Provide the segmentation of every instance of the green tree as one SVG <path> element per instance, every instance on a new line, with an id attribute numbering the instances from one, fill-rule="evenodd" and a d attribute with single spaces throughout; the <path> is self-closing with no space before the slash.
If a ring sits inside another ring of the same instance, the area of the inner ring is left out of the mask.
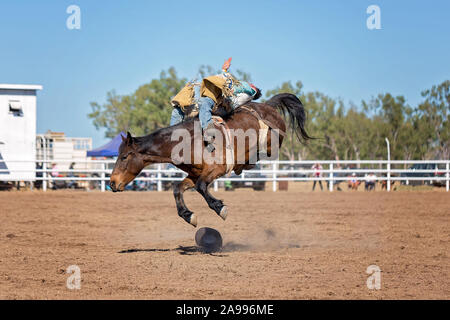
<path id="1" fill-rule="evenodd" d="M 434 85 L 431 89 L 423 91 L 422 95 L 426 100 L 416 108 L 420 123 L 418 126 L 424 131 L 420 133 L 426 135 L 428 144 L 428 156 L 446 159 L 450 159 L 450 81 L 448 80 L 438 85 Z"/>
<path id="2" fill-rule="evenodd" d="M 96 128 L 106 128 L 106 137 L 112 137 L 123 130 L 128 130 L 137 135 L 143 135 L 168 125 L 169 124 L 172 107 L 170 103 L 171 98 L 184 86 L 187 81 L 186 79 L 178 77 L 174 68 L 171 68 L 166 71 L 161 72 L 159 79 L 153 79 L 150 83 L 140 86 L 135 92 L 130 95 L 119 96 L 113 91 L 107 93 L 107 101 L 103 105 L 96 102 L 91 102 L 92 112 L 87 115 L 92 119 Z"/>
<path id="3" fill-rule="evenodd" d="M 390 142 L 392 159 L 402 159 L 404 154 L 402 149 L 401 132 L 405 127 L 408 119 L 412 112 L 411 107 L 407 105 L 404 96 L 393 97 L 389 92 L 385 94 L 380 94 L 369 103 L 363 102 L 363 106 L 364 110 L 371 112 L 376 116 L 378 116 L 379 122 L 377 128 L 383 136 L 388 138 Z"/>

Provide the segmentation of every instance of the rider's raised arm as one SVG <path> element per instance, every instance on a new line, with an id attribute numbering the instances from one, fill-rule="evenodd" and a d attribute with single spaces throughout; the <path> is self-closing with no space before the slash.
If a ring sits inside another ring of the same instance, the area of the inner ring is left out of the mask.
<path id="1" fill-rule="evenodd" d="M 231 64 L 232 57 L 229 58 L 229 59 L 225 61 L 222 67 L 222 71 L 225 73 L 227 73 L 229 68 L 230 68 Z"/>

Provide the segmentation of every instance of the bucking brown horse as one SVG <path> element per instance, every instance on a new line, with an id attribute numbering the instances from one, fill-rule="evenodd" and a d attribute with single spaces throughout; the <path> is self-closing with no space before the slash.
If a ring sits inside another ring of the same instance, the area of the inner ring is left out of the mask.
<path id="1" fill-rule="evenodd" d="M 229 139 L 218 139 L 213 154 L 231 147 L 233 157 L 230 164 L 228 152 L 224 152 L 218 157 L 227 161 L 206 161 L 201 155 L 200 160 L 195 159 L 196 150 L 200 150 L 202 154 L 209 154 L 201 135 L 194 134 L 199 124 L 198 118 L 190 119 L 176 125 L 160 129 L 148 135 L 140 137 L 134 137 L 128 132 L 119 149 L 119 155 L 110 179 L 110 186 L 113 191 L 123 191 L 126 185 L 132 181 L 147 165 L 158 163 L 170 163 L 187 173 L 187 178 L 174 185 L 173 191 L 179 216 L 195 227 L 197 223 L 197 217 L 185 205 L 183 194 L 186 190 L 193 188 L 201 194 L 208 204 L 219 216 L 225 220 L 227 213 L 227 208 L 222 201 L 213 197 L 208 190 L 208 186 L 216 179 L 234 170 L 238 175 L 244 170 L 252 169 L 257 160 L 263 159 L 262 151 L 270 157 L 277 157 L 278 149 L 281 145 L 286 132 L 286 126 L 285 119 L 289 119 L 290 123 L 298 138 L 302 143 L 310 138 L 305 129 L 306 114 L 301 102 L 295 95 L 285 93 L 274 96 L 269 100 L 263 103 L 250 102 L 236 109 L 224 118 L 224 135 L 233 130 L 239 134 L 229 135 Z M 175 161 L 173 151 L 180 143 L 180 132 L 188 134 L 189 152 L 185 152 Z M 250 131 L 256 133 L 256 141 L 260 140 L 265 133 L 265 149 L 261 151 L 261 144 L 252 143 L 251 136 L 243 134 Z M 245 142 L 241 144 L 243 137 Z"/>

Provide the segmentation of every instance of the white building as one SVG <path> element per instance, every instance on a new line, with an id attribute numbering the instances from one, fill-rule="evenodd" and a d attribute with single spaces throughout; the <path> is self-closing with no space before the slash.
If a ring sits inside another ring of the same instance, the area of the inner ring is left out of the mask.
<path id="1" fill-rule="evenodd" d="M 92 138 L 84 137 L 66 137 L 63 132 L 54 132 L 49 130 L 44 134 L 39 134 L 36 141 L 37 149 L 37 160 L 54 160 L 60 170 L 67 170 L 72 162 L 76 163 L 75 169 L 87 169 L 90 167 L 83 163 L 87 160 L 86 153 L 87 151 L 92 149 Z M 51 164 L 46 167 L 50 168 Z M 62 160 L 64 161 L 57 161 Z"/>
<path id="2" fill-rule="evenodd" d="M 63 132 L 54 132 L 49 130 L 44 134 L 38 134 L 36 140 L 36 157 L 38 164 L 40 160 L 46 160 L 46 168 L 50 170 L 53 175 L 54 171 L 63 176 L 67 175 L 67 170 L 69 170 L 71 163 L 75 163 L 73 169 L 77 170 L 94 169 L 101 169 L 101 165 L 86 163 L 88 159 L 86 155 L 87 151 L 92 149 L 92 138 L 84 137 L 66 137 Z M 89 181 L 78 181 L 77 183 L 78 187 L 89 188 Z M 89 175 L 83 172 L 78 172 L 74 175 L 80 177 Z M 46 177 L 50 177 L 49 173 Z"/>
<path id="3" fill-rule="evenodd" d="M 0 180 L 19 181 L 30 181 L 35 180 L 35 164 L 36 148 L 36 94 L 37 90 L 42 90 L 42 85 L 0 84 Z"/>

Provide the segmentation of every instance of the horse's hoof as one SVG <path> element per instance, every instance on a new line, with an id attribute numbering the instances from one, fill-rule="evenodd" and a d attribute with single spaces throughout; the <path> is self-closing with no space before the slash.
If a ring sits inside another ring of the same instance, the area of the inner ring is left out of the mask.
<path id="1" fill-rule="evenodd" d="M 224 220 L 226 220 L 228 212 L 227 206 L 223 206 L 219 214 L 220 217 Z"/>
<path id="2" fill-rule="evenodd" d="M 191 214 L 191 215 L 188 222 L 195 227 L 197 226 L 197 216 L 195 214 Z"/>

